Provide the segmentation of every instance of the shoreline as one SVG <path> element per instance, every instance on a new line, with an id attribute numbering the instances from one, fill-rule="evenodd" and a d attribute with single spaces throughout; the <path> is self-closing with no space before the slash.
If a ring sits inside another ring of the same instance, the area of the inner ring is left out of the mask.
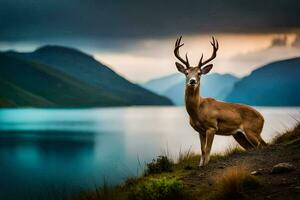
<path id="1" fill-rule="evenodd" d="M 200 156 L 189 152 L 185 152 L 179 156 L 179 160 L 176 164 L 169 158 L 165 156 L 161 156 L 148 163 L 144 175 L 136 178 L 129 178 L 121 184 L 114 186 L 109 186 L 106 184 L 94 191 L 85 191 L 75 198 L 76 200 L 121 199 L 151 200 L 174 199 L 186 199 L 190 200 L 203 199 L 211 200 L 214 199 L 227 199 L 237 195 L 238 199 L 265 199 L 266 195 L 270 199 L 279 199 L 284 198 L 293 199 L 300 193 L 300 174 L 299 170 L 300 164 L 300 123 L 298 122 L 294 129 L 283 133 L 275 137 L 267 147 L 250 151 L 245 151 L 238 148 L 232 148 L 228 150 L 223 154 L 214 154 L 209 164 L 201 169 L 197 167 Z M 272 174 L 272 168 L 277 164 L 283 162 L 291 163 L 296 168 L 293 171 L 280 174 Z M 168 193 L 154 196 L 149 195 L 160 191 L 163 187 L 163 191 L 173 191 Z M 238 189 L 233 186 L 229 184 L 238 185 Z M 249 188 L 246 184 L 250 184 Z"/>

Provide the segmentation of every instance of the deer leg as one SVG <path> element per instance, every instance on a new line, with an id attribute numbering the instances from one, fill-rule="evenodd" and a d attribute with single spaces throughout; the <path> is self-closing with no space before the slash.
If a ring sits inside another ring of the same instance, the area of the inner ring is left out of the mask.
<path id="1" fill-rule="evenodd" d="M 265 146 L 264 147 L 268 145 L 261 137 L 262 136 L 258 136 L 258 140 L 259 140 L 261 146 Z"/>
<path id="2" fill-rule="evenodd" d="M 267 143 L 262 139 L 260 135 L 256 134 L 252 134 L 250 135 L 254 138 L 252 139 L 255 140 L 255 147 L 259 148 L 262 147 L 267 146 Z"/>
<path id="3" fill-rule="evenodd" d="M 248 140 L 245 135 L 241 132 L 236 132 L 233 136 L 234 138 L 239 144 L 240 145 L 246 150 L 249 150 L 254 148 L 253 146 Z"/>
<path id="4" fill-rule="evenodd" d="M 207 130 L 206 133 L 206 139 L 205 152 L 204 161 L 204 165 L 207 165 L 210 159 L 210 153 L 214 137 L 216 130 L 215 128 L 211 128 Z"/>
<path id="5" fill-rule="evenodd" d="M 246 137 L 251 144 L 252 144 L 254 148 L 258 147 L 260 143 L 257 137 L 257 134 L 252 131 L 248 130 L 246 130 L 245 133 Z"/>
<path id="6" fill-rule="evenodd" d="M 199 165 L 200 167 L 204 165 L 205 148 L 206 142 L 206 135 L 202 133 L 199 133 L 200 142 L 201 148 L 201 156 Z"/>

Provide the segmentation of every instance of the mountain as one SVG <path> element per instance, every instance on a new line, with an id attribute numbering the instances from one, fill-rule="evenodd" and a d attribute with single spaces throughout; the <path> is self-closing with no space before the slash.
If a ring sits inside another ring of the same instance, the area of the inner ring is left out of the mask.
<path id="1" fill-rule="evenodd" d="M 44 46 L 33 52 L 27 53 L 21 53 L 10 51 L 0 53 L 0 106 L 23 106 L 46 107 L 87 107 L 110 106 L 147 105 L 170 105 L 173 103 L 168 99 L 156 94 L 128 81 L 106 66 L 96 61 L 93 57 L 75 49 L 58 46 Z"/>
<path id="2" fill-rule="evenodd" d="M 263 66 L 253 71 L 250 75 L 243 78 L 235 84 L 233 89 L 226 98 L 226 101 L 243 103 L 252 105 L 267 106 L 300 106 L 300 58 L 295 58 L 273 62 L 269 64 Z"/>
<path id="3" fill-rule="evenodd" d="M 177 105 L 184 105 L 184 99 L 185 79 L 184 75 L 178 73 L 178 74 L 171 75 L 157 79 L 155 79 L 147 82 L 142 86 L 167 97 L 173 101 Z M 211 97 L 215 98 L 219 100 L 224 100 L 227 95 L 231 90 L 233 86 L 238 80 L 238 78 L 230 74 L 222 74 L 214 73 L 201 77 L 201 96 Z"/>
<path id="4" fill-rule="evenodd" d="M 182 74 L 178 73 L 174 74 L 173 74 L 159 78 L 153 79 L 142 84 L 143 87 L 149 90 L 159 94 L 162 95 L 164 95 L 165 91 L 171 88 L 172 86 L 182 82 L 186 79 L 185 78 Z"/>

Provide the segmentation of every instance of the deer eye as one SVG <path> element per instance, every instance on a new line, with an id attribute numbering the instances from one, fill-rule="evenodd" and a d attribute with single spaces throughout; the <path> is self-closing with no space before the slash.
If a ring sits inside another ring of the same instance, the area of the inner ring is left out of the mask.
<path id="1" fill-rule="evenodd" d="M 198 76 L 202 75 L 201 74 L 201 72 L 198 72 Z"/>

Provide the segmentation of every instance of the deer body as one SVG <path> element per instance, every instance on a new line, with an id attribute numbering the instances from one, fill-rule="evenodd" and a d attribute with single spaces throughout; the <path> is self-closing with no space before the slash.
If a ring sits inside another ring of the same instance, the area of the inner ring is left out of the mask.
<path id="1" fill-rule="evenodd" d="M 262 115 L 252 107 L 246 105 L 222 102 L 211 98 L 203 98 L 200 94 L 200 76 L 206 74 L 212 69 L 212 64 L 205 66 L 203 66 L 216 57 L 216 53 L 218 49 L 218 43 L 214 38 L 212 43 L 214 50 L 212 57 L 206 61 L 202 63 L 203 54 L 197 67 L 193 67 L 189 66 L 187 55 L 185 60 L 179 56 L 179 48 L 184 44 L 180 44 L 181 37 L 176 41 L 174 53 L 177 58 L 186 65 L 186 69 L 182 64 L 176 62 L 177 69 L 186 75 L 185 102 L 186 109 L 190 118 L 190 124 L 199 134 L 201 146 L 201 154 L 200 167 L 208 164 L 210 157 L 210 153 L 214 137 L 214 135 L 218 135 L 233 136 L 238 143 L 244 148 L 248 150 L 266 144 L 260 136 L 261 132 L 263 128 L 264 120 Z"/>

